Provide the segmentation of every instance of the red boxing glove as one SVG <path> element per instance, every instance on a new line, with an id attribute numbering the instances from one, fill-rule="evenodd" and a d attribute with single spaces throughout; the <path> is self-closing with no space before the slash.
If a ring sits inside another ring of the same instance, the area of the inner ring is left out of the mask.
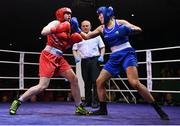
<path id="1" fill-rule="evenodd" d="M 52 27 L 50 30 L 52 34 L 55 34 L 57 32 L 56 27 Z"/>
<path id="2" fill-rule="evenodd" d="M 70 23 L 67 21 L 60 23 L 57 27 L 56 29 L 57 33 L 66 32 L 66 33 L 70 33 L 71 30 Z"/>
<path id="3" fill-rule="evenodd" d="M 63 40 L 68 41 L 70 37 L 69 38 L 70 35 L 69 34 L 65 32 L 63 32 L 55 34 L 56 36 L 59 40 Z"/>
<path id="4" fill-rule="evenodd" d="M 61 33 L 63 32 L 70 33 L 71 27 L 70 28 L 70 23 L 67 21 L 60 23 L 55 27 L 53 27 L 50 29 L 52 34 Z"/>
<path id="5" fill-rule="evenodd" d="M 83 39 L 79 33 L 73 33 L 71 36 L 71 42 L 74 43 L 78 43 L 82 41 Z"/>

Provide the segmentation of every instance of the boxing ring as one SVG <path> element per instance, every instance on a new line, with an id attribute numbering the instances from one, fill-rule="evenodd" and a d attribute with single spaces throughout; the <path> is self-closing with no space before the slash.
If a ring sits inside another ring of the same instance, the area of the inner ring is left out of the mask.
<path id="1" fill-rule="evenodd" d="M 162 108 L 169 114 L 170 120 L 166 121 L 161 120 L 157 114 L 149 104 L 143 103 L 137 103 L 137 91 L 131 89 L 128 84 L 127 78 L 122 75 L 118 76 L 113 78 L 107 82 L 107 100 L 109 101 L 108 106 L 108 116 L 78 116 L 74 114 L 75 108 L 74 103 L 68 100 L 66 101 L 44 102 L 27 102 L 22 105 L 15 116 L 9 115 L 8 110 L 11 102 L 1 102 L 0 105 L 1 118 L 0 125 L 175 125 L 180 124 L 180 106 L 163 106 Z M 19 95 L 33 85 L 27 85 L 30 84 L 37 84 L 39 79 L 37 75 L 38 73 L 38 68 L 39 52 L 29 52 L 6 50 L 0 50 L 0 54 L 1 58 L 0 63 L 1 68 L 0 79 L 0 92 L 16 92 L 16 94 L 11 94 L 14 98 Z M 180 84 L 180 76 L 166 77 L 160 77 L 158 73 L 162 64 L 172 64 L 172 66 L 180 66 L 180 56 L 178 57 L 180 46 L 175 47 L 169 47 L 152 49 L 136 50 L 139 62 L 138 63 L 139 67 L 138 67 L 140 79 L 142 82 L 147 84 L 146 86 L 151 93 L 160 93 L 180 94 L 180 88 L 176 88 L 176 90 L 172 90 L 173 85 L 170 86 L 170 89 L 160 89 L 165 86 L 159 84 L 160 82 L 173 81 Z M 58 81 L 58 84 L 65 83 L 65 85 L 69 85 L 66 79 L 62 78 L 52 78 L 50 85 L 46 91 L 57 92 L 70 92 L 69 86 L 64 86 L 67 88 L 62 88 L 56 84 Z M 80 64 L 72 65 L 72 67 L 76 72 L 78 77 L 81 93 L 81 97 L 84 97 L 83 83 L 82 79 L 80 75 Z M 72 54 L 64 54 L 64 55 L 68 62 L 74 60 Z M 115 94 L 119 96 L 119 102 L 113 102 L 112 94 Z M 88 107 L 86 108 L 90 110 L 95 110 Z M 110 55 L 107 52 L 106 55 Z M 174 68 L 178 70 L 178 67 Z M 3 97 L 1 94 L 1 99 Z M 54 84 L 55 86 L 51 86 Z"/>

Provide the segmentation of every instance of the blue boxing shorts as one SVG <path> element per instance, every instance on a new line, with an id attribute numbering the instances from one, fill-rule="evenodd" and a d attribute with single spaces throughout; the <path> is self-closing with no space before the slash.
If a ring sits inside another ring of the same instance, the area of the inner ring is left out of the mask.
<path id="1" fill-rule="evenodd" d="M 123 68 L 125 70 L 128 68 L 126 67 L 132 66 L 136 66 L 136 67 L 138 66 L 137 57 L 134 49 L 132 48 L 127 48 L 116 52 L 114 52 L 110 55 L 109 59 L 103 68 L 104 69 L 109 72 L 112 76 L 115 76 L 120 74 L 120 70 L 122 70 L 119 68 Z"/>

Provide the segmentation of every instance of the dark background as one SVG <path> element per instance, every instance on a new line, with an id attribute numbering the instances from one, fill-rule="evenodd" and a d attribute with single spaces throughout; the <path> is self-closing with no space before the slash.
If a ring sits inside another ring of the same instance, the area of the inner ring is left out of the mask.
<path id="1" fill-rule="evenodd" d="M 143 30 L 142 34 L 137 36 L 130 37 L 132 45 L 137 49 L 144 49 L 164 47 L 172 46 L 176 46 L 180 45 L 179 33 L 180 19 L 179 20 L 180 12 L 180 0 L 9 0 L 3 1 L 1 0 L 0 4 L 1 26 L 1 45 L 0 49 L 4 49 L 24 51 L 40 51 L 43 49 L 46 42 L 46 38 L 40 35 L 42 28 L 55 18 L 54 14 L 57 9 L 61 7 L 66 6 L 71 8 L 73 12 L 72 16 L 76 16 L 80 22 L 84 19 L 89 19 L 92 23 L 93 29 L 97 27 L 99 24 L 98 18 L 96 13 L 96 9 L 100 6 L 104 5 L 109 6 L 113 6 L 116 18 L 120 19 L 124 19 L 136 25 L 140 26 Z M 130 15 L 134 14 L 134 16 Z M 71 51 L 69 50 L 67 53 Z"/>
<path id="2" fill-rule="evenodd" d="M 100 6 L 113 6 L 116 18 L 121 19 L 125 19 L 131 23 L 141 27 L 143 31 L 140 35 L 130 36 L 131 43 L 136 50 L 144 49 L 157 48 L 167 47 L 172 46 L 180 46 L 179 30 L 180 26 L 179 21 L 180 23 L 179 15 L 180 17 L 180 0 L 0 0 L 0 25 L 1 23 L 0 49 L 4 49 L 22 51 L 32 51 L 39 52 L 45 47 L 46 41 L 46 37 L 42 37 L 40 33 L 43 27 L 47 25 L 51 21 L 55 19 L 55 12 L 58 8 L 66 6 L 71 8 L 73 12 L 72 16 L 76 16 L 80 22 L 85 19 L 91 20 L 93 30 L 100 24 L 96 13 L 96 9 Z M 163 64 L 153 64 L 153 77 L 179 77 L 180 75 L 175 73 L 179 71 L 179 62 Z M 175 59 L 179 59 L 179 49 L 174 50 L 157 52 L 153 53 L 153 61 L 160 60 Z M 18 63 L 15 67 L 9 64 L 0 64 L 0 76 L 17 76 L 19 72 L 19 68 Z M 162 89 L 162 87 L 166 90 L 170 90 L 173 88 L 172 90 L 178 90 L 179 82 L 171 81 L 166 86 L 165 82 L 155 81 L 156 87 L 153 87 L 153 89 Z M 0 87 L 9 88 L 19 87 L 18 80 L 0 79 Z M 25 69 L 25 77 L 33 77 L 38 75 L 38 66 L 34 66 L 26 65 L 24 69 Z M 0 56 L 1 60 L 8 61 L 8 60 L 15 61 L 19 62 L 19 54 L 13 54 L 1 53 Z M 31 55 L 25 58 L 25 62 L 33 62 L 38 62 L 39 57 L 34 57 Z M 37 80 L 25 80 L 25 88 L 30 87 L 34 84 L 38 83 Z M 51 86 L 56 86 L 53 88 L 65 88 L 66 84 L 62 85 L 64 81 L 59 86 L 59 79 L 58 82 L 51 81 Z M 145 66 L 141 66 L 139 70 L 140 77 L 146 77 L 146 70 Z M 138 61 L 145 61 L 145 55 L 138 53 Z M 69 64 L 75 64 L 73 57 L 72 59 L 68 59 L 68 62 L 72 62 Z M 71 48 L 64 53 L 72 53 Z M 8 91 L 3 91 L 10 97 L 11 96 Z M 162 75 L 162 69 L 164 72 L 167 76 Z M 12 99 L 17 94 L 12 94 Z M 168 73 L 173 70 L 172 74 Z M 106 61 L 109 57 L 105 57 Z"/>

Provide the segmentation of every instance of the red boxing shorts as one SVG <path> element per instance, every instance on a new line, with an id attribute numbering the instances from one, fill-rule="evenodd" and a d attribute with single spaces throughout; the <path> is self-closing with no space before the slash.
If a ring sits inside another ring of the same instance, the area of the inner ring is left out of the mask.
<path id="1" fill-rule="evenodd" d="M 49 52 L 45 50 L 44 49 L 41 53 L 39 61 L 39 76 L 42 77 L 49 77 L 49 78 L 53 76 L 58 76 L 63 72 L 67 70 L 72 69 L 70 65 L 68 63 L 63 57 L 62 55 L 59 56 L 52 54 Z"/>

